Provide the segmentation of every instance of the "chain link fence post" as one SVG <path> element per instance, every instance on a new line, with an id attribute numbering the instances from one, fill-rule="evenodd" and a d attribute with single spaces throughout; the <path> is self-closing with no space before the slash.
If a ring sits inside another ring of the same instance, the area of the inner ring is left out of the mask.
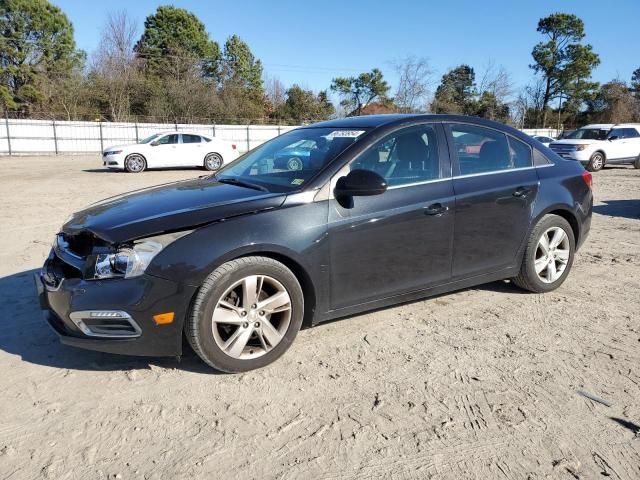
<path id="1" fill-rule="evenodd" d="M 135 135 L 136 143 L 139 143 L 139 136 L 138 125 L 137 120 L 135 123 L 134 121 Z"/>
<path id="2" fill-rule="evenodd" d="M 7 137 L 8 151 L 9 155 L 12 155 L 12 148 L 11 144 L 10 131 L 8 117 L 8 112 L 9 111 L 5 110 L 5 121 L 6 133 Z"/>
<path id="3" fill-rule="evenodd" d="M 99 126 L 100 142 L 100 148 L 101 154 L 104 150 L 103 133 L 103 131 L 102 122 L 99 122 Z"/>
<path id="4" fill-rule="evenodd" d="M 53 136 L 55 153 L 57 156 L 59 152 L 58 143 L 57 132 L 56 128 L 56 124 L 55 120 L 52 120 Z"/>
<path id="5" fill-rule="evenodd" d="M 251 125 L 247 124 L 246 129 L 246 139 L 247 151 L 251 150 L 250 149 L 250 126 Z"/>
<path id="6" fill-rule="evenodd" d="M 212 125 L 212 136 L 215 137 L 216 133 L 216 127 L 215 123 L 213 124 Z"/>

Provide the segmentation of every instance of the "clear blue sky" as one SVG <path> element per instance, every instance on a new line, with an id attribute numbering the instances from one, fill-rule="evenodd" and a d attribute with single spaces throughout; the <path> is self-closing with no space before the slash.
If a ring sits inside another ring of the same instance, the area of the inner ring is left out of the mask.
<path id="1" fill-rule="evenodd" d="M 202 20 L 212 38 L 222 44 L 229 35 L 237 34 L 247 42 L 256 56 L 263 61 L 266 73 L 281 79 L 286 86 L 296 83 L 315 90 L 326 89 L 334 76 L 352 75 L 379 66 L 392 84 L 396 81 L 389 61 L 410 55 L 427 57 L 435 71 L 436 83 L 447 68 L 466 62 L 478 71 L 490 60 L 508 68 L 517 87 L 527 84 L 533 73 L 529 68 L 531 48 L 542 38 L 535 30 L 539 18 L 558 11 L 577 14 L 585 23 L 586 39 L 600 56 L 602 63 L 594 73 L 594 80 L 605 82 L 617 77 L 629 81 L 632 71 L 640 66 L 639 46 L 640 0 L 602 2 L 594 0 L 463 0 L 430 2 L 417 0 L 370 1 L 322 0 L 270 0 L 198 1 L 174 1 L 173 5 L 190 10 Z M 154 12 L 157 6 L 166 3 L 147 0 L 112 0 L 101 2 L 74 0 L 53 0 L 74 23 L 77 45 L 91 54 L 95 47 L 106 15 L 109 11 L 126 10 L 139 24 L 141 33 L 145 17 Z"/>

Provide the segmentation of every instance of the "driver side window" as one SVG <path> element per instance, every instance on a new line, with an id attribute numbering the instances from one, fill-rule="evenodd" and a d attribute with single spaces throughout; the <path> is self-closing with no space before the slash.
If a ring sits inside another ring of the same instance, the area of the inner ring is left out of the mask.
<path id="1" fill-rule="evenodd" d="M 171 135 L 166 135 L 158 139 L 156 142 L 159 145 L 173 144 L 177 144 L 178 142 L 178 134 L 169 134 Z"/>
<path id="2" fill-rule="evenodd" d="M 388 187 L 412 184 L 440 178 L 440 170 L 435 127 L 431 125 L 419 125 L 400 130 L 386 137 L 368 149 L 351 164 L 350 169 L 362 169 L 374 171 L 386 179 Z"/>

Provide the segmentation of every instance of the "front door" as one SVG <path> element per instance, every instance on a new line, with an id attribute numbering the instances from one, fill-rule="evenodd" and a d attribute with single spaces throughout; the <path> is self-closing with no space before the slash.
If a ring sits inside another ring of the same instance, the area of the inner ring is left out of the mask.
<path id="1" fill-rule="evenodd" d="M 532 209 L 538 190 L 538 175 L 532 164 L 532 151 L 530 146 L 497 130 L 468 124 L 449 124 L 447 128 L 449 142 L 454 156 L 455 226 L 453 257 L 453 278 L 458 279 L 485 273 L 496 272 L 513 265 L 516 255 L 528 232 L 532 217 Z"/>
<path id="2" fill-rule="evenodd" d="M 329 208 L 330 281 L 331 309 L 337 309 L 420 289 L 448 281 L 451 274 L 451 264 L 454 211 L 453 188 L 442 126 L 437 124 L 424 124 L 401 129 L 389 135 L 367 150 L 348 165 L 334 178 L 333 183 L 353 169 L 366 169 L 375 171 L 387 180 L 388 190 L 379 196 L 354 197 L 351 205 L 344 205 L 331 198 Z"/>
<path id="3" fill-rule="evenodd" d="M 154 146 L 152 146 L 152 161 L 148 162 L 150 167 L 176 166 L 176 159 L 179 153 L 178 151 L 179 139 L 179 134 L 175 133 L 176 134 L 166 134 L 154 142 Z"/>

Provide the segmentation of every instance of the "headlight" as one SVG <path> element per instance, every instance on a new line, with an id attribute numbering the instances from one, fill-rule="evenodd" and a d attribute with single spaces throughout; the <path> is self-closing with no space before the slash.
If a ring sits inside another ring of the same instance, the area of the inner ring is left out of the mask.
<path id="1" fill-rule="evenodd" d="M 103 154 L 107 155 L 113 155 L 122 153 L 122 150 L 111 150 L 113 151 L 108 151 Z"/>
<path id="2" fill-rule="evenodd" d="M 582 151 L 586 149 L 591 145 L 589 144 L 581 144 L 576 146 L 576 151 Z"/>
<path id="3" fill-rule="evenodd" d="M 95 260 L 94 279 L 120 278 L 133 278 L 142 275 L 153 259 L 157 255 L 168 245 L 179 238 L 191 232 L 192 231 L 183 231 L 142 240 L 136 242 L 131 246 L 119 248 L 115 253 L 97 254 Z"/>

